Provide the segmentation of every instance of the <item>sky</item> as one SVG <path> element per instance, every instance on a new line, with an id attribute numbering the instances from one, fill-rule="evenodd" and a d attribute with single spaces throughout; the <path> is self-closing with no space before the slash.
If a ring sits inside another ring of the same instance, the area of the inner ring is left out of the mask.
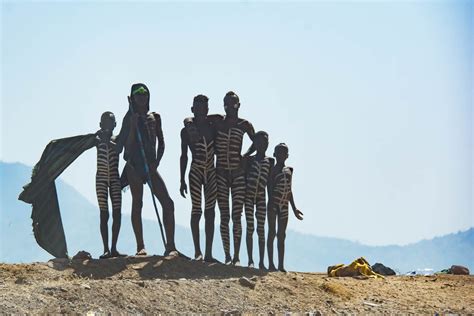
<path id="1" fill-rule="evenodd" d="M 53 139 L 96 132 L 102 111 L 112 111 L 118 116 L 117 134 L 128 105 L 126 98 L 133 82 L 145 82 L 151 90 L 151 109 L 161 114 L 166 148 L 159 170 L 175 203 L 177 224 L 189 226 L 191 201 L 179 195 L 180 131 L 183 119 L 189 115 L 193 97 L 200 93 L 208 95 L 211 113 L 223 113 L 222 99 L 227 91 L 234 90 L 241 99 L 240 116 L 250 121 L 257 130 L 266 130 L 270 136 L 269 157 L 277 143 L 286 142 L 290 153 L 287 164 L 294 168 L 293 189 L 296 205 L 306 215 L 302 223 L 292 216 L 288 228 L 315 235 L 344 238 L 372 245 L 405 244 L 474 227 L 473 159 L 474 45 L 474 4 L 468 1 L 273 2 L 43 2 L 1 1 L 1 95 L 0 160 L 35 165 L 48 141 Z M 90 149 L 60 176 L 95 205 L 95 149 Z M 145 193 L 144 217 L 155 218 L 151 198 Z M 123 213 L 130 213 L 130 190 L 124 193 Z M 251 143 L 247 137 L 244 149 Z"/>

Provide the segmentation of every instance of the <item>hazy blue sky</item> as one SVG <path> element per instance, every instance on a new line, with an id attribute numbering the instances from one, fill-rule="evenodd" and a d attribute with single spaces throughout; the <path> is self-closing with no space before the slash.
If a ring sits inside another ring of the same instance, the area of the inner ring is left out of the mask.
<path id="1" fill-rule="evenodd" d="M 348 238 L 369 244 L 408 243 L 474 226 L 473 193 L 473 71 L 474 39 L 472 2 L 449 1 L 392 3 L 388 2 L 222 3 L 67 3 L 35 3 L 2 1 L 1 139 L 0 159 L 9 162 L 17 161 L 32 165 L 37 162 L 46 144 L 52 139 L 97 131 L 100 113 L 109 110 L 115 112 L 120 124 L 127 107 L 126 97 L 133 82 L 145 82 L 151 90 L 151 108 L 162 115 L 166 149 L 160 169 L 175 202 L 177 223 L 188 226 L 192 202 L 179 196 L 179 134 L 184 116 L 189 116 L 193 96 L 202 92 L 209 96 L 211 112 L 223 113 L 222 98 L 227 91 L 234 90 L 241 98 L 241 116 L 251 121 L 256 129 L 270 132 L 270 147 L 285 141 L 291 150 L 288 164 L 295 168 L 293 188 L 297 206 L 305 213 L 305 221 L 290 220 L 289 228 L 318 235 Z M 61 176 L 95 204 L 95 150 L 91 149 Z M 146 193 L 145 217 L 155 218 L 151 203 Z M 130 194 L 127 190 L 123 212 L 130 212 Z"/>

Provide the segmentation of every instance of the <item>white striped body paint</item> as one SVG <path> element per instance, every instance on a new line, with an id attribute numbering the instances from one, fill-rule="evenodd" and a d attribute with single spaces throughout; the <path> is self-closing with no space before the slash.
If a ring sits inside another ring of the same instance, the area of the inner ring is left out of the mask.
<path id="1" fill-rule="evenodd" d="M 249 263 L 253 263 L 252 253 L 253 245 L 254 219 L 257 218 L 257 231 L 259 247 L 261 248 L 261 254 L 264 250 L 265 244 L 265 230 L 266 208 L 266 189 L 268 180 L 273 162 L 272 158 L 266 157 L 259 161 L 254 156 L 250 158 L 249 165 L 246 177 L 247 185 L 245 199 L 245 211 L 247 227 L 247 247 L 249 259 Z M 263 254 L 259 261 L 263 264 Z"/>
<path id="2" fill-rule="evenodd" d="M 99 205 L 100 212 L 108 212 L 108 196 L 110 191 L 110 197 L 112 204 L 112 208 L 114 212 L 121 212 L 121 187 L 119 173 L 119 157 L 113 145 L 103 141 L 99 141 L 97 145 L 97 161 L 96 184 L 96 193 Z"/>
<path id="3" fill-rule="evenodd" d="M 245 190 L 246 186 L 245 177 L 245 173 L 241 165 L 242 156 L 241 152 L 244 134 L 250 131 L 253 133 L 253 128 L 248 121 L 239 118 L 236 123 L 231 126 L 226 125 L 225 119 L 216 124 L 217 133 L 215 142 L 217 181 L 217 199 L 220 211 L 221 221 L 220 228 L 224 251 L 226 255 L 226 262 L 230 255 L 230 242 L 229 225 L 230 217 L 229 192 L 231 196 L 232 204 L 233 237 L 234 245 L 234 259 L 238 259 L 239 255 L 242 231 L 241 220 L 245 196 Z"/>
<path id="4" fill-rule="evenodd" d="M 189 174 L 189 179 L 190 193 L 192 201 L 192 214 L 202 215 L 201 187 L 204 187 L 204 193 L 205 205 L 204 209 L 214 209 L 217 197 L 217 188 L 216 173 L 214 165 L 214 140 L 208 140 L 203 135 L 198 142 L 192 144 L 192 150 L 193 156 Z"/>

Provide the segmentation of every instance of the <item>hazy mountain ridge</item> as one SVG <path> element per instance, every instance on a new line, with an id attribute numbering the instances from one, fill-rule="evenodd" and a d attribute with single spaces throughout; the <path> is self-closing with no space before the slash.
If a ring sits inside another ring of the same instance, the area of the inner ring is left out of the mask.
<path id="1" fill-rule="evenodd" d="M 288 269 L 302 271 L 325 271 L 328 265 L 339 263 L 347 263 L 360 256 L 364 256 L 372 263 L 381 262 L 403 273 L 418 268 L 430 268 L 438 270 L 448 267 L 453 264 L 461 264 L 469 267 L 472 272 L 474 268 L 474 228 L 468 230 L 403 246 L 369 246 L 339 238 L 322 237 L 291 231 L 287 233 L 287 252 L 285 260 Z M 19 163 L 8 163 L 0 162 L 1 195 L 0 224 L 1 229 L 0 252 L 0 262 L 20 262 L 43 261 L 50 259 L 50 255 L 40 248 L 35 242 L 31 228 L 31 207 L 17 199 L 22 186 L 29 182 L 32 168 Z M 71 186 L 60 180 L 57 183 L 59 201 L 70 255 L 74 255 L 79 250 L 86 250 L 97 256 L 102 251 L 99 229 L 99 219 L 97 207 L 88 201 Z M 157 222 L 145 218 L 144 223 L 145 242 L 150 253 L 163 253 Z M 130 216 L 123 214 L 122 228 L 119 240 L 119 250 L 132 255 L 135 249 L 135 241 L 130 222 Z M 178 225 L 176 229 L 176 243 L 180 250 L 189 255 L 193 254 L 192 240 L 190 230 Z M 223 256 L 218 226 L 216 224 L 214 247 L 215 256 L 220 260 Z M 243 240 L 241 251 L 243 264 L 247 264 L 245 244 Z M 255 243 L 254 250 L 254 259 L 258 257 Z"/>

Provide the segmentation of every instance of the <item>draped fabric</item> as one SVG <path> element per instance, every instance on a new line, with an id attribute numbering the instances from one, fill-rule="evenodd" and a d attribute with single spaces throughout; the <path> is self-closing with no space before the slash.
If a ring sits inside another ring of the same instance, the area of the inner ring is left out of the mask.
<path id="1" fill-rule="evenodd" d="M 51 141 L 44 150 L 40 160 L 35 166 L 32 173 L 31 182 L 23 187 L 23 191 L 19 194 L 19 200 L 32 205 L 32 212 L 31 216 L 34 235 L 38 244 L 49 253 L 55 257 L 60 258 L 68 258 L 67 246 L 61 218 L 55 183 L 55 179 L 82 153 L 96 144 L 96 134 L 83 135 L 59 139 Z"/>

